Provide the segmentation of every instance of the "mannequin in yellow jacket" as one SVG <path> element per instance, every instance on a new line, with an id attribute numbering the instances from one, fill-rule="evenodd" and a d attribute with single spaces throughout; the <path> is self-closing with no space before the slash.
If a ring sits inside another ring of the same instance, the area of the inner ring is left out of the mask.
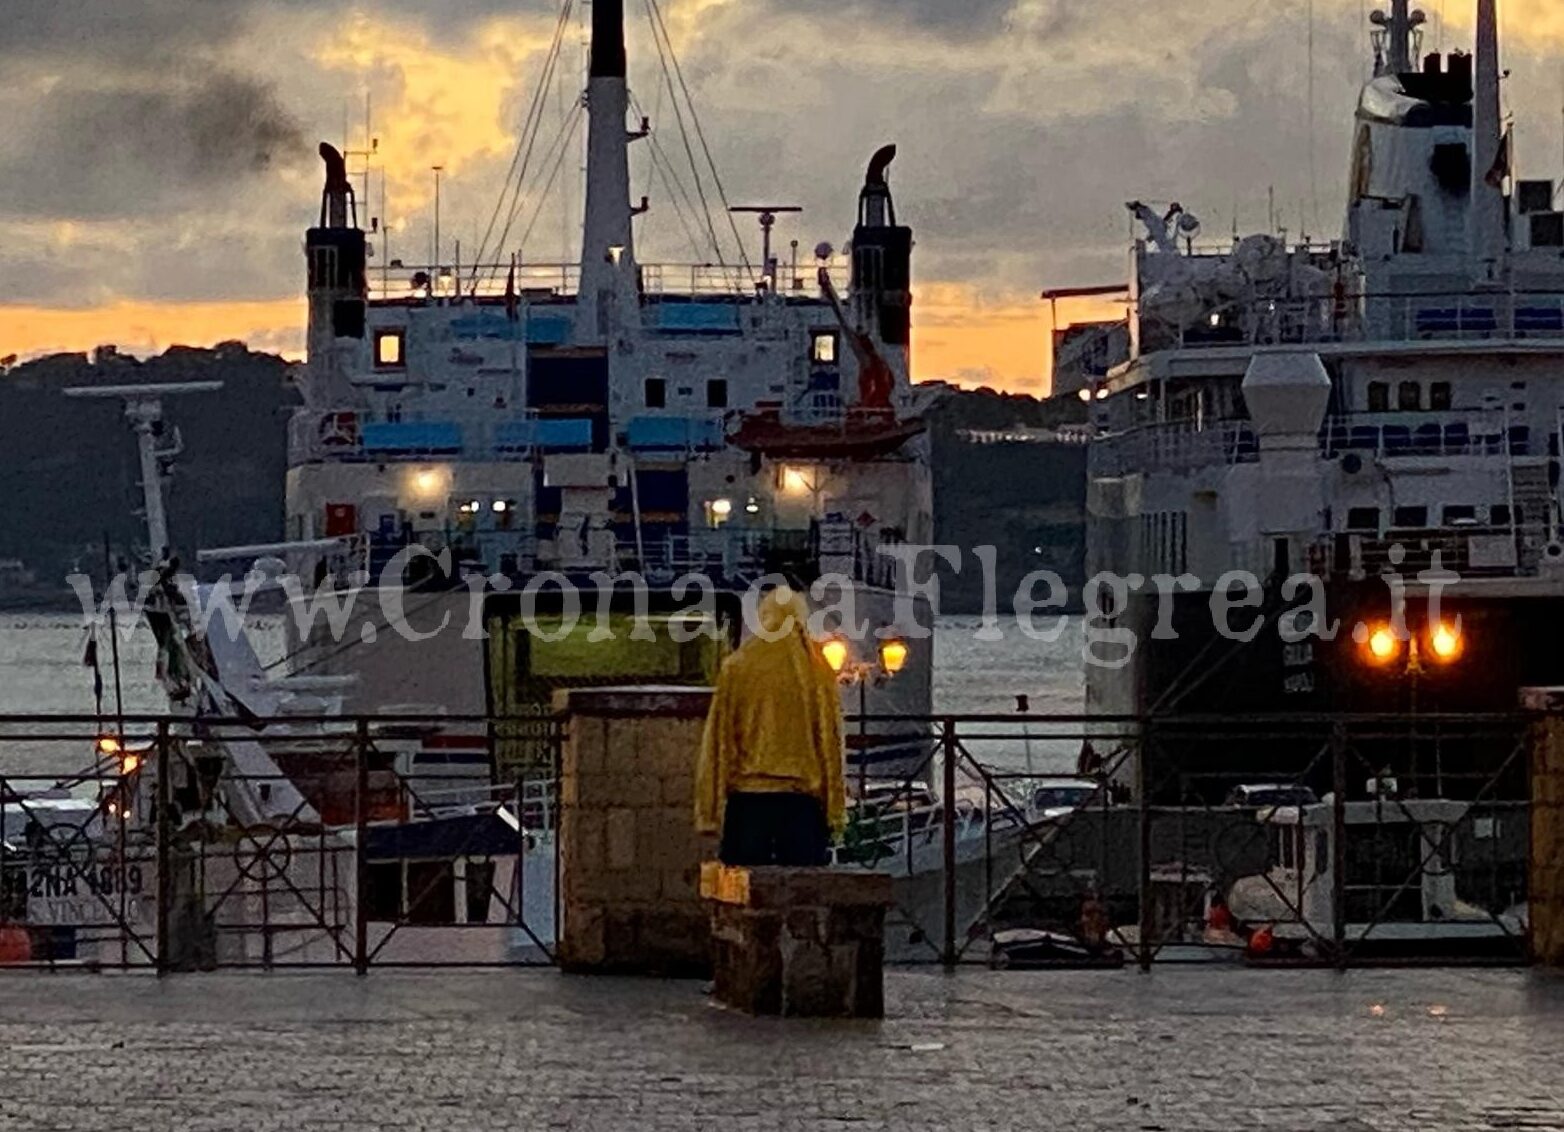
<path id="1" fill-rule="evenodd" d="M 706 725 L 697 776 L 695 822 L 701 833 L 722 832 L 721 859 L 729 865 L 819 866 L 826 863 L 831 833 L 845 825 L 845 798 L 840 697 L 836 677 L 807 631 L 808 607 L 801 594 L 782 586 L 763 595 L 757 612 L 759 630 L 723 663 Z"/>

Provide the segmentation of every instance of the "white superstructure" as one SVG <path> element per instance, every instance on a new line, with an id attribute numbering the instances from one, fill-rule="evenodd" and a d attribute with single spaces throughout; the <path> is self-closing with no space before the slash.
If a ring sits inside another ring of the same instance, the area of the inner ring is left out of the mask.
<path id="1" fill-rule="evenodd" d="M 1511 709 L 1518 685 L 1556 683 L 1564 578 L 1558 496 L 1561 416 L 1564 412 L 1564 220 L 1554 183 L 1513 177 L 1513 140 L 1503 134 L 1494 0 L 1477 0 L 1477 53 L 1420 56 L 1422 15 L 1398 0 L 1374 18 L 1375 73 L 1362 92 L 1354 126 L 1350 195 L 1341 240 L 1303 245 L 1263 233 L 1208 252 L 1193 242 L 1200 225 L 1184 212 L 1131 205 L 1149 230 L 1132 252 L 1126 350 L 1109 373 L 1084 389 L 1094 425 L 1089 492 L 1088 573 L 1186 576 L 1189 591 L 1173 599 L 1179 641 L 1151 641 L 1159 600 L 1149 583 L 1121 607 L 1095 611 L 1140 637 L 1135 659 L 1123 669 L 1092 668 L 1088 695 L 1095 710 L 1112 712 Z M 1282 595 L 1283 581 L 1310 574 L 1328 587 L 1331 618 L 1343 622 L 1334 640 L 1283 641 L 1280 618 L 1309 594 Z M 1234 615 L 1234 627 L 1262 626 L 1251 644 L 1218 637 L 1209 606 L 1213 587 L 1228 570 L 1246 571 L 1265 584 L 1259 607 Z M 1417 574 L 1436 563 L 1461 578 L 1446 594 L 1466 631 L 1454 644 L 1417 604 Z M 1405 634 L 1379 656 L 1365 656 L 1363 635 L 1400 613 L 1408 616 Z M 1394 571 L 1410 580 L 1414 606 L 1399 609 L 1384 578 Z"/>

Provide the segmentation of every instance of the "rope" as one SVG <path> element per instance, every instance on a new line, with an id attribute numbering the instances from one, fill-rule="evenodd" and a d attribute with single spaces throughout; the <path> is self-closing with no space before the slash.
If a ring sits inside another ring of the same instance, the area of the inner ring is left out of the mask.
<path id="1" fill-rule="evenodd" d="M 674 73 L 690 110 L 703 153 L 710 168 L 714 184 L 727 216 L 739 253 L 741 263 L 749 274 L 754 275 L 754 268 L 747 256 L 743 240 L 731 210 L 731 204 L 709 147 L 693 97 L 683 75 L 681 66 L 666 29 L 660 8 L 659 0 L 647 0 L 658 27 L 667 41 L 668 55 L 672 59 Z"/>
<path id="2" fill-rule="evenodd" d="M 676 96 L 672 103 L 681 138 L 690 167 L 695 179 L 696 190 L 701 202 L 701 210 L 713 247 L 717 249 L 718 262 L 725 268 L 727 263 L 721 253 L 720 244 L 711 215 L 711 210 L 684 118 L 683 110 Z M 654 0 L 646 0 L 646 9 L 663 72 L 671 90 L 673 81 L 669 65 L 668 55 L 658 31 L 660 17 L 655 13 Z"/>
<path id="3" fill-rule="evenodd" d="M 557 65 L 574 0 L 564 0 L 543 69 L 539 77 L 506 178 L 475 256 L 469 287 L 475 291 L 480 270 L 501 211 L 505 210 L 507 194 L 512 197 L 505 228 L 494 246 L 496 253 L 505 246 L 540 130 L 544 98 L 552 83 L 552 78 Z M 494 279 L 498 266 L 490 268 L 490 279 Z"/>

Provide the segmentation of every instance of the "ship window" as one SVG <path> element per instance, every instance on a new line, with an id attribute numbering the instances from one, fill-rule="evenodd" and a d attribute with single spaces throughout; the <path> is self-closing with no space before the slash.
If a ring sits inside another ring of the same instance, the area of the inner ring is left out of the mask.
<path id="1" fill-rule="evenodd" d="M 715 379 L 707 381 L 707 408 L 728 408 L 728 382 L 724 379 Z"/>
<path id="2" fill-rule="evenodd" d="M 837 334 L 833 331 L 813 331 L 811 337 L 811 360 L 818 365 L 835 365 L 838 359 L 837 348 Z"/>
<path id="3" fill-rule="evenodd" d="M 1393 514 L 1393 526 L 1399 528 L 1423 528 L 1427 526 L 1428 518 L 1428 510 L 1426 506 L 1404 506 L 1395 508 Z"/>
<path id="4" fill-rule="evenodd" d="M 406 364 L 405 357 L 405 332 L 401 329 L 382 329 L 375 332 L 374 345 L 374 356 L 376 368 L 404 368 Z"/>
<path id="5" fill-rule="evenodd" d="M 1416 411 L 1421 408 L 1422 394 L 1420 383 L 1409 381 L 1399 384 L 1397 402 L 1399 411 Z"/>
<path id="6" fill-rule="evenodd" d="M 1474 524 L 1477 520 L 1476 507 L 1471 505 L 1446 505 L 1443 511 L 1443 519 L 1446 526 Z"/>
<path id="7" fill-rule="evenodd" d="M 1490 509 L 1490 525 L 1496 527 L 1503 527 L 1511 525 L 1511 509 L 1507 504 L 1493 505 Z"/>
<path id="8" fill-rule="evenodd" d="M 1389 388 L 1387 384 L 1382 382 L 1371 382 L 1368 387 L 1368 412 L 1386 412 L 1389 408 Z"/>
<path id="9" fill-rule="evenodd" d="M 1347 530 L 1365 532 L 1378 533 L 1380 525 L 1380 510 L 1376 507 L 1359 507 L 1349 509 L 1346 522 Z"/>
<path id="10" fill-rule="evenodd" d="M 645 404 L 647 408 L 661 409 L 666 407 L 667 399 L 667 391 L 666 380 L 661 378 L 650 378 L 645 381 L 644 393 L 645 397 Z"/>
<path id="11" fill-rule="evenodd" d="M 1452 406 L 1452 388 L 1449 382 L 1435 382 L 1430 385 L 1429 394 L 1429 408 L 1434 411 L 1449 411 Z"/>

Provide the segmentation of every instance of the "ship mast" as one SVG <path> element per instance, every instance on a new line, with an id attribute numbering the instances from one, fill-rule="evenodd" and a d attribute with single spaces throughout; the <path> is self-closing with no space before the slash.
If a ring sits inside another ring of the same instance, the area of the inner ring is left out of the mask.
<path id="1" fill-rule="evenodd" d="M 1469 242 L 1472 259 L 1483 264 L 1492 264 L 1505 254 L 1505 202 L 1503 189 L 1504 169 L 1500 84 L 1500 52 L 1496 0 L 1478 0 L 1471 178 L 1471 201 L 1469 215 Z"/>
<path id="2" fill-rule="evenodd" d="M 605 343 L 616 308 L 637 303 L 636 271 L 633 244 L 628 147 L 632 137 L 627 130 L 628 94 L 623 0 L 594 0 L 589 75 L 586 100 L 589 119 L 587 179 L 580 285 L 577 300 L 577 342 Z"/>

